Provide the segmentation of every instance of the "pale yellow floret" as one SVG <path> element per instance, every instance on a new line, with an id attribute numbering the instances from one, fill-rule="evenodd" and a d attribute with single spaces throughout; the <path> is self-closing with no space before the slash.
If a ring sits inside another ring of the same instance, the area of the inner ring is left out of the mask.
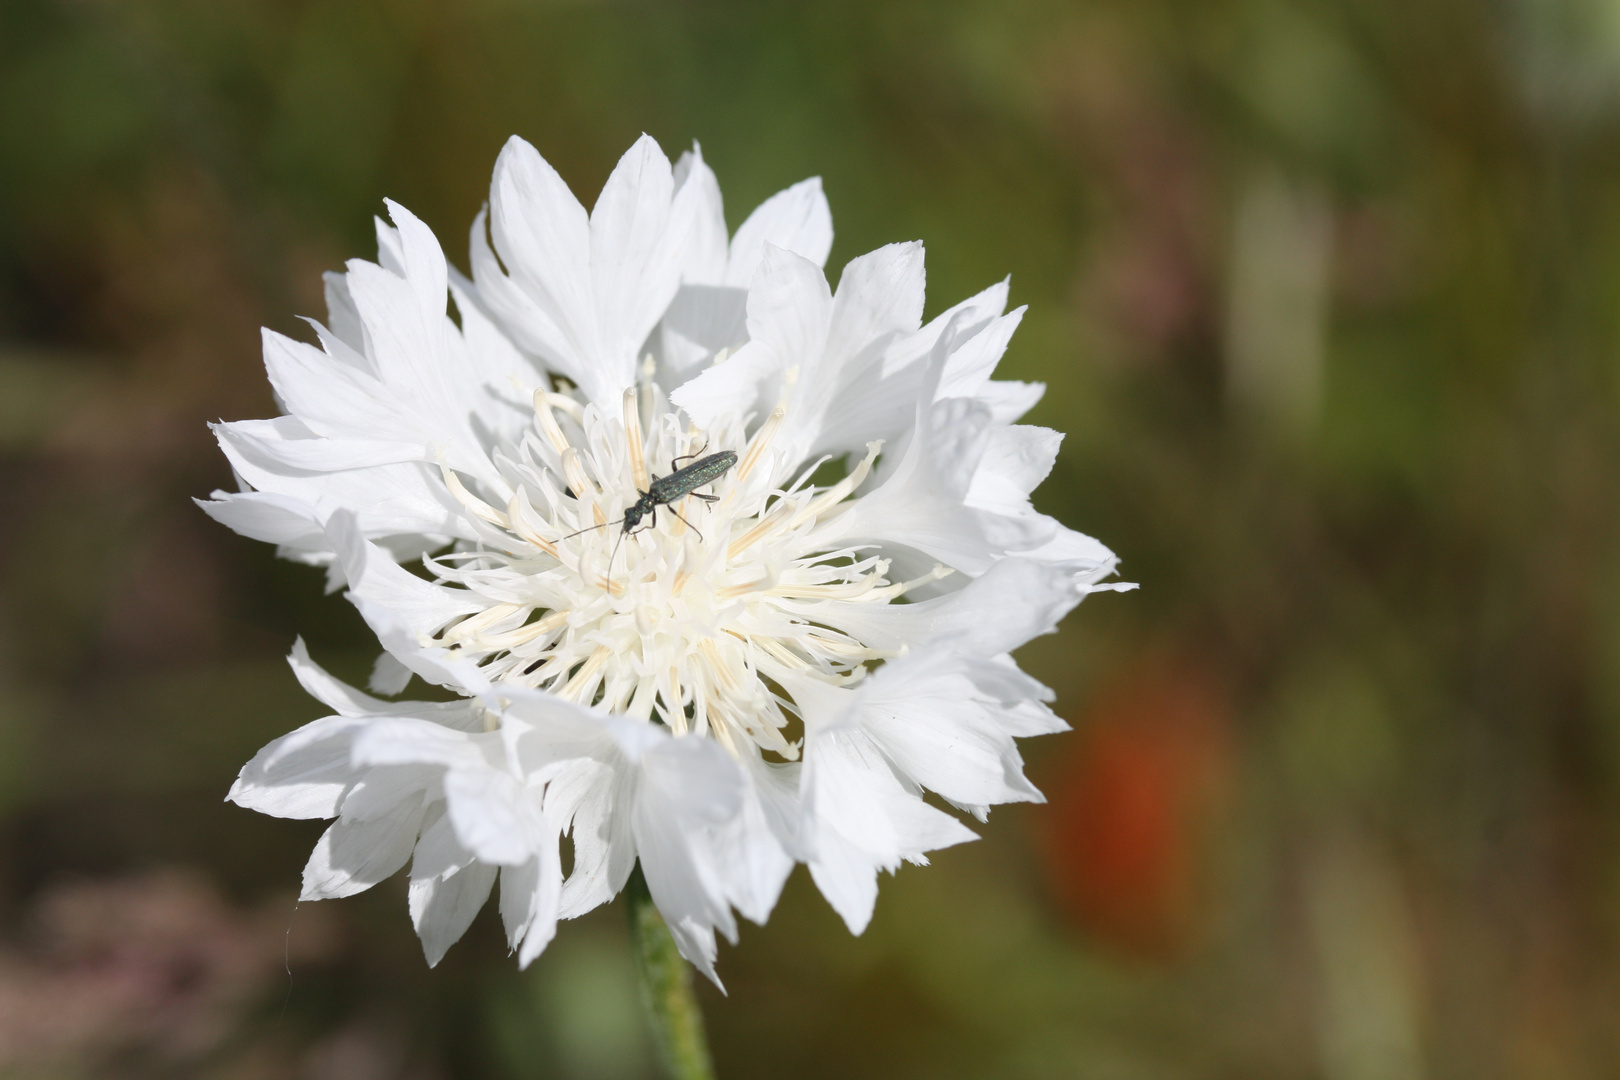
<path id="1" fill-rule="evenodd" d="M 838 605 L 887 604 L 951 571 L 941 566 L 910 582 L 889 582 L 887 560 L 809 547 L 817 525 L 844 511 L 870 473 L 882 445 L 874 442 L 848 476 L 824 488 L 794 484 L 785 492 L 750 483 L 788 415 L 780 404 L 741 447 L 737 466 L 710 483 L 715 503 L 683 497 L 627 535 L 603 511 L 630 505 L 651 487 L 649 466 L 668 457 L 715 452 L 743 441 L 724 428 L 711 432 L 642 423 L 642 387 L 625 390 L 619 418 L 603 418 L 566 396 L 543 390 L 534 393 L 535 427 L 573 498 L 560 498 L 545 477 L 515 484 L 504 513 L 474 494 L 449 468 L 444 470 L 446 486 L 468 513 L 512 535 L 507 556 L 471 551 L 472 568 L 459 574 L 477 595 L 480 574 L 498 577 L 500 601 L 443 629 L 432 642 L 479 662 L 492 681 L 546 689 L 566 698 L 667 725 L 675 733 L 711 736 L 733 753 L 769 751 L 791 761 L 799 750 L 783 736 L 792 704 L 768 678 L 789 672 L 837 685 L 854 684 L 885 654 L 836 629 Z M 605 463 L 572 443 L 557 419 L 559 411 L 591 435 L 593 446 L 612 423 L 624 451 Z M 516 599 L 528 591 L 569 601 Z M 815 624 L 798 612 L 817 610 Z"/>

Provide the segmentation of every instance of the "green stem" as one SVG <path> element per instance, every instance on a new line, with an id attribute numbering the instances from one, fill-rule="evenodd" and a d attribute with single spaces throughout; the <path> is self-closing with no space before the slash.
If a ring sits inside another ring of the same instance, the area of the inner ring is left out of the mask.
<path id="1" fill-rule="evenodd" d="M 701 1010 L 693 989 L 691 967 L 680 954 L 665 921 L 654 904 L 639 864 L 631 875 L 626 892 L 642 1000 L 649 1016 L 665 1071 L 672 1080 L 713 1080 L 714 1076 Z"/>

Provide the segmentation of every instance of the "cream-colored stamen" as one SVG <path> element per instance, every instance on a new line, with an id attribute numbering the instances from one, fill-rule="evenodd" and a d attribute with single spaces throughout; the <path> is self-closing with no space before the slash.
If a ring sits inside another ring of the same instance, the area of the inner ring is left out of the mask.
<path id="1" fill-rule="evenodd" d="M 819 517 L 824 512 L 845 499 L 864 482 L 882 446 L 881 440 L 867 443 L 867 454 L 849 475 L 810 501 L 786 526 L 789 532 L 805 521 Z"/>
<path id="2" fill-rule="evenodd" d="M 561 559 L 558 548 L 541 534 L 541 530 L 550 528 L 529 500 L 526 488 L 519 485 L 508 504 L 507 518 L 510 523 L 509 528 L 524 540 L 546 552 L 554 558 Z"/>
<path id="3" fill-rule="evenodd" d="M 569 446 L 562 451 L 561 462 L 565 479 L 571 492 L 582 504 L 587 500 L 595 500 L 599 493 L 595 485 L 586 475 L 582 466 L 579 449 Z"/>
<path id="4" fill-rule="evenodd" d="M 547 402 L 551 408 L 560 410 L 570 417 L 575 423 L 583 427 L 584 423 L 584 409 L 580 402 L 567 395 L 548 391 L 544 391 Z"/>
<path id="5" fill-rule="evenodd" d="M 579 700 L 582 692 L 594 681 L 595 677 L 611 655 L 611 651 L 605 646 L 599 646 L 579 669 L 564 688 L 558 692 L 559 696 L 569 700 Z"/>
<path id="6" fill-rule="evenodd" d="M 760 520 L 747 532 L 729 545 L 727 553 L 729 559 L 734 559 L 758 541 L 775 530 L 780 523 L 793 512 L 793 505 L 786 500 L 781 500 Z"/>
<path id="7" fill-rule="evenodd" d="M 623 393 L 623 421 L 625 428 L 633 481 L 638 490 L 645 491 L 649 486 L 649 478 L 644 456 L 639 410 L 637 406 L 638 393 L 636 387 L 629 387 Z"/>
<path id="8" fill-rule="evenodd" d="M 495 624 L 516 614 L 524 609 L 521 605 L 511 604 L 496 604 L 480 613 L 470 616 L 441 632 L 438 639 L 441 643 L 448 645 L 471 639 Z"/>
<path id="9" fill-rule="evenodd" d="M 506 516 L 470 492 L 463 484 L 457 474 L 441 460 L 439 465 L 444 482 L 454 498 L 472 514 L 501 528 L 509 528 L 510 524 Z"/>
<path id="10" fill-rule="evenodd" d="M 785 406 L 778 404 L 759 431 L 751 441 L 747 452 L 737 467 L 736 473 L 739 484 L 746 479 L 756 465 L 782 425 L 786 411 Z"/>
<path id="11" fill-rule="evenodd" d="M 516 649 L 537 639 L 547 636 L 565 624 L 569 613 L 565 611 L 553 611 L 536 621 L 504 634 L 494 635 L 480 635 L 479 644 L 492 650 L 501 649 Z"/>
<path id="12" fill-rule="evenodd" d="M 556 421 L 550 400 L 551 396 L 545 389 L 534 391 L 533 402 L 538 427 L 556 453 L 560 455 L 569 448 L 569 442 Z"/>

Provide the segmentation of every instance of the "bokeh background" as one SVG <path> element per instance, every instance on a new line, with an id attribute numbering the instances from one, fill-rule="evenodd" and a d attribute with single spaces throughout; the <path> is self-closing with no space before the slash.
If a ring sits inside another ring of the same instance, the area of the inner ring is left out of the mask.
<path id="1" fill-rule="evenodd" d="M 294 907 L 294 886 L 319 824 L 267 819 L 220 802 L 238 767 L 265 741 L 318 714 L 281 660 L 297 633 L 336 672 L 362 681 L 376 649 L 355 614 L 310 572 L 210 523 L 188 500 L 231 481 L 204 423 L 274 413 L 258 359 L 258 326 L 304 335 L 298 315 L 322 316 L 319 272 L 374 253 L 371 218 L 393 196 L 432 224 L 458 263 L 502 140 L 522 133 L 591 201 L 620 152 L 644 129 L 673 155 L 696 139 L 719 174 L 733 226 L 763 197 L 811 173 L 824 176 L 838 231 L 830 268 L 890 240 L 927 240 L 931 314 L 1010 273 L 1014 302 L 1031 305 L 1002 370 L 1050 388 L 1030 419 L 1069 433 L 1037 505 L 1116 548 L 1140 593 L 1097 596 L 1021 655 L 1077 730 L 1026 746 L 1049 805 L 997 809 L 983 838 L 884 882 L 872 929 L 853 940 L 799 871 L 770 922 L 721 953 L 729 997 L 704 990 L 721 1077 L 1523 1080 L 1620 1076 L 1620 5 L 1613 0 L 843 0 L 819 3 L 460 0 L 0 0 L 0 1077 L 640 1079 L 652 1075 L 618 905 L 570 925 L 528 973 L 508 958 L 490 910 L 435 971 L 422 963 L 398 881 L 355 899 Z"/>

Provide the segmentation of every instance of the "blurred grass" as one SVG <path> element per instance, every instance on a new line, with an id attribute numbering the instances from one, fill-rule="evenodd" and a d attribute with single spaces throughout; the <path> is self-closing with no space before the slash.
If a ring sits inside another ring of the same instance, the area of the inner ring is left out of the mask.
<path id="1" fill-rule="evenodd" d="M 183 863 L 213 875 L 246 907 L 291 889 L 315 830 L 219 805 L 237 767 L 266 739 L 317 713 L 280 661 L 296 633 L 341 676 L 363 679 L 374 648 L 346 603 L 322 595 L 320 577 L 204 521 L 187 499 L 231 482 L 204 422 L 274 412 L 257 358 L 257 326 L 302 334 L 296 315 L 320 315 L 319 272 L 372 252 L 370 216 L 393 196 L 431 223 L 456 261 L 505 137 L 530 138 L 588 201 L 638 131 L 675 153 L 696 138 L 719 174 L 733 225 L 764 196 L 811 173 L 824 176 L 838 231 L 831 267 L 886 241 L 928 242 L 930 314 L 1010 272 L 1014 302 L 1032 305 L 1002 371 L 1050 387 L 1031 419 L 1069 433 L 1038 505 L 1115 547 L 1140 593 L 1097 597 L 1022 656 L 1080 730 L 1026 747 L 1051 806 L 998 809 L 981 841 L 886 881 L 871 930 L 853 941 L 799 873 L 772 919 L 721 959 L 730 996 L 708 998 L 722 1076 L 1545 1078 L 1608 1076 L 1620 1056 L 1620 452 L 1615 376 L 1620 340 L 1620 18 L 1601 0 L 1419 0 L 716 2 L 0 0 L 0 475 L 0 911 L 10 935 L 0 977 L 39 951 L 28 912 L 51 883 Z M 343 944 L 261 988 L 264 1006 L 209 1056 L 99 1059 L 90 1076 L 645 1076 L 645 1043 L 627 1025 L 620 911 L 571 924 L 530 974 L 515 973 L 489 912 L 435 972 L 422 966 L 397 883 L 336 906 Z"/>

